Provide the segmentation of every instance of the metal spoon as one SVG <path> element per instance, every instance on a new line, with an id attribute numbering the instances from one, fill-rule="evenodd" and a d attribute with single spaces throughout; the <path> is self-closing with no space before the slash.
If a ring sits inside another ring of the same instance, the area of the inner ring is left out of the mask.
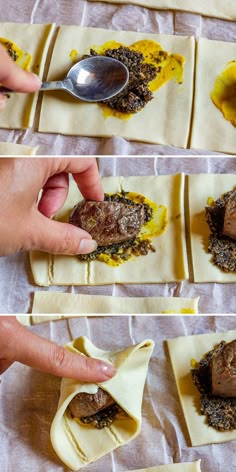
<path id="1" fill-rule="evenodd" d="M 127 84 L 129 79 L 129 72 L 126 66 L 121 62 L 112 58 L 104 56 L 93 56 L 84 59 L 76 63 L 69 71 L 64 80 L 56 81 L 43 82 L 39 91 L 56 90 L 64 90 L 80 100 L 94 102 L 102 101 L 113 97 L 119 93 Z M 7 93 L 13 91 L 4 87 L 0 87 L 0 93 Z"/>
<path id="2" fill-rule="evenodd" d="M 65 79 L 60 81 L 48 82 L 43 83 L 40 90 L 64 90 L 68 92 L 72 95 L 81 100 L 95 102 L 111 98 L 118 94 L 127 84 L 129 79 L 129 72 L 126 66 L 121 62 L 112 58 L 104 56 L 93 56 L 82 60 L 75 64 L 69 71 Z"/>

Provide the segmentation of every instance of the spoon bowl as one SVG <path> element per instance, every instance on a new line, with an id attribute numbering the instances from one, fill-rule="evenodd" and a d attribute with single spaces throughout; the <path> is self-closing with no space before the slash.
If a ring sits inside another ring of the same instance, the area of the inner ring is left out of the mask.
<path id="1" fill-rule="evenodd" d="M 64 90 L 80 100 L 93 102 L 97 102 L 110 99 L 122 91 L 127 84 L 129 79 L 129 72 L 126 66 L 121 62 L 113 58 L 97 55 L 99 56 L 93 56 L 83 59 L 74 65 L 69 71 L 65 79 L 60 81 L 47 82 L 43 82 L 40 90 L 44 91 L 51 90 Z"/>

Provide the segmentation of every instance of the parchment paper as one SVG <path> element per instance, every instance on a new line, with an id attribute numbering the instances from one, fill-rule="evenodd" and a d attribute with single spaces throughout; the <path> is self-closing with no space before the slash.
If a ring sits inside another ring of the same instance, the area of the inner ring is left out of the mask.
<path id="1" fill-rule="evenodd" d="M 87 287 L 49 287 L 48 290 L 55 290 L 73 293 L 139 297 L 148 296 L 165 296 L 200 297 L 199 304 L 199 313 L 236 313 L 235 292 L 235 284 L 218 284 L 214 283 L 194 284 L 186 281 L 181 283 L 158 284 L 150 285 L 145 284 L 139 285 L 118 285 Z M 98 160 L 101 176 L 136 175 L 157 175 L 180 172 L 191 173 L 236 173 L 236 158 L 186 158 L 182 159 L 158 157 L 154 158 L 113 158 L 99 158 Z M 0 258 L 0 313 L 26 313 L 31 311 L 32 295 L 35 290 L 43 290 L 33 284 L 29 263 L 28 254 L 23 253 L 11 256 Z"/>
<path id="2" fill-rule="evenodd" d="M 173 12 L 153 10 L 133 5 L 114 4 L 95 2 L 90 2 L 86 0 L 73 0 L 69 2 L 65 0 L 48 2 L 47 0 L 24 0 L 20 2 L 13 0 L 5 7 L 5 0 L 0 0 L 0 21 L 37 23 L 54 22 L 58 25 L 74 24 L 85 26 L 119 30 L 119 29 L 139 32 L 188 35 L 232 42 L 236 41 L 236 26 L 235 22 L 204 17 L 200 15 L 180 12 Z M 75 137 L 40 133 L 32 129 L 22 131 L 0 130 L 0 141 L 6 141 L 33 146 L 39 146 L 38 153 L 43 155 L 70 154 L 108 155 L 113 154 L 122 155 L 126 154 L 133 155 L 146 155 L 205 154 L 207 151 L 185 150 L 169 146 L 146 144 L 135 142 L 129 142 L 122 138 L 117 137 L 109 138 L 79 138 Z"/>
<path id="3" fill-rule="evenodd" d="M 118 350 L 147 338 L 153 339 L 156 344 L 149 366 L 143 401 L 141 434 L 126 446 L 120 448 L 91 465 L 82 469 L 87 472 L 122 472 L 169 463 L 196 461 L 201 458 L 201 471 L 206 472 L 235 471 L 235 441 L 212 446 L 190 447 L 185 423 L 177 392 L 166 345 L 162 341 L 173 337 L 211 332 L 220 332 L 236 328 L 236 317 L 200 317 L 196 316 L 182 317 L 114 317 L 97 318 L 76 318 L 47 323 L 29 328 L 34 332 L 62 345 L 81 335 L 87 336 L 100 347 L 109 350 L 113 349 Z M 50 426 L 56 410 L 59 396 L 60 379 L 47 374 L 38 372 L 20 364 L 15 364 L 1 376 L 0 468 L 1 472 L 19 471 L 30 472 L 34 471 L 47 472 L 68 472 L 53 451 L 49 437 Z"/>

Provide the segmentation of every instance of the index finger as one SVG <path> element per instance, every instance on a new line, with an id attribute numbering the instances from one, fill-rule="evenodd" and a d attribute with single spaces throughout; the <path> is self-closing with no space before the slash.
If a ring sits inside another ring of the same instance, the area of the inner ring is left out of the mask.
<path id="1" fill-rule="evenodd" d="M 85 199 L 99 201 L 103 201 L 104 197 L 104 191 L 102 185 L 101 179 L 99 173 L 97 163 L 95 158 L 88 158 L 84 159 L 78 158 L 74 160 L 75 161 L 81 159 L 81 163 L 83 160 L 83 167 L 79 173 L 76 172 L 76 163 L 73 163 L 73 158 L 70 161 L 69 170 L 73 175 L 73 177 Z"/>

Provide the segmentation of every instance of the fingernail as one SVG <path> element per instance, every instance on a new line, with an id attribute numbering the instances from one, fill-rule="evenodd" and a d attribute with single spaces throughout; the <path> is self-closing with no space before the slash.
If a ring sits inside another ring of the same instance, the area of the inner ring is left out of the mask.
<path id="1" fill-rule="evenodd" d="M 41 86 L 42 85 L 42 81 L 41 80 L 37 74 L 32 73 L 32 75 L 34 78 L 36 83 Z"/>
<path id="2" fill-rule="evenodd" d="M 100 367 L 101 372 L 108 378 L 109 378 L 113 377 L 116 373 L 117 371 L 112 365 L 108 364 L 101 364 Z"/>
<path id="3" fill-rule="evenodd" d="M 3 110 L 5 108 L 7 99 L 4 95 L 0 94 L 0 110 Z"/>
<path id="4" fill-rule="evenodd" d="M 81 239 L 80 242 L 78 250 L 79 255 L 80 254 L 84 254 L 92 252 L 96 250 L 97 248 L 97 243 L 95 240 L 89 239 Z"/>

